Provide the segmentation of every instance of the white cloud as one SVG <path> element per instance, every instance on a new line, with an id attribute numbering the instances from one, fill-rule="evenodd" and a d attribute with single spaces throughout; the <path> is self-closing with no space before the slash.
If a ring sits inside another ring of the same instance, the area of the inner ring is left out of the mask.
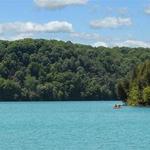
<path id="1" fill-rule="evenodd" d="M 128 14 L 128 8 L 126 7 L 121 7 L 115 8 L 111 7 L 108 7 L 104 8 L 108 15 L 109 13 L 110 15 L 115 13 L 116 14 L 123 16 Z"/>
<path id="2" fill-rule="evenodd" d="M 37 4 L 36 5 L 42 8 L 55 9 L 61 8 L 71 5 L 82 5 L 87 3 L 89 1 L 87 0 L 35 0 L 33 1 Z"/>
<path id="3" fill-rule="evenodd" d="M 127 41 L 122 41 L 118 42 L 114 41 L 104 42 L 103 41 L 97 42 L 92 45 L 94 47 L 104 46 L 105 47 L 127 47 L 136 48 L 141 47 L 146 48 L 150 48 L 150 42 L 141 41 L 137 40 L 125 40 Z"/>
<path id="4" fill-rule="evenodd" d="M 103 39 L 99 34 L 95 33 L 91 33 L 77 32 L 73 32 L 72 34 L 71 32 L 71 37 L 77 38 L 85 40 L 90 40 L 99 41 L 99 40 Z"/>
<path id="5" fill-rule="evenodd" d="M 132 22 L 130 18 L 125 18 L 117 17 L 119 18 L 113 17 L 107 17 L 101 20 L 97 20 L 91 21 L 90 25 L 91 25 L 92 28 L 115 28 L 123 26 L 128 26 L 132 25 Z"/>
<path id="6" fill-rule="evenodd" d="M 11 33 L 9 32 L 14 33 L 35 33 L 42 32 L 55 33 L 64 32 L 68 32 L 68 33 L 73 31 L 73 27 L 72 24 L 65 21 L 52 21 L 47 23 L 41 24 L 29 22 L 20 22 L 8 23 L 0 24 L 0 34 Z"/>
<path id="7" fill-rule="evenodd" d="M 135 40 L 128 40 L 126 41 L 112 44 L 114 45 L 112 46 L 125 47 L 136 47 L 134 48 L 139 47 L 150 48 L 150 42 L 147 42 Z"/>
<path id="8" fill-rule="evenodd" d="M 145 13 L 150 15 L 150 6 L 149 6 L 147 7 L 146 7 L 144 11 L 145 11 Z"/>
<path id="9" fill-rule="evenodd" d="M 33 38 L 34 35 L 31 33 L 20 33 L 22 34 L 18 34 L 11 36 L 13 35 L 9 36 L 3 36 L 5 37 L 1 36 L 0 39 L 1 40 L 7 40 L 11 41 L 23 39 L 28 38 Z"/>
<path id="10" fill-rule="evenodd" d="M 23 34 L 19 34 L 15 36 L 9 38 L 9 40 L 13 40 L 11 41 L 16 40 L 28 38 L 33 38 L 34 35 L 31 33 L 26 33 L 28 34 L 25 33 L 21 33 Z"/>
<path id="11" fill-rule="evenodd" d="M 0 40 L 9 40 L 4 37 L 0 36 Z"/>
<path id="12" fill-rule="evenodd" d="M 102 47 L 108 47 L 107 43 L 103 42 L 97 42 L 91 46 L 96 47 L 104 46 Z"/>
<path id="13" fill-rule="evenodd" d="M 128 12 L 128 8 L 127 7 L 123 7 L 121 8 L 120 8 L 117 10 L 119 14 L 124 15 L 126 15 Z"/>

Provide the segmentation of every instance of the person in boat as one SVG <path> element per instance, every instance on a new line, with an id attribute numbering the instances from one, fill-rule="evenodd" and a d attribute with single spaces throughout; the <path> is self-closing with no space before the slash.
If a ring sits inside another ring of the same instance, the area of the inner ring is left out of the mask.
<path id="1" fill-rule="evenodd" d="M 117 104 L 116 105 L 115 103 L 114 108 L 117 108 Z"/>
<path id="2" fill-rule="evenodd" d="M 121 107 L 121 105 L 117 104 L 119 105 L 115 104 L 113 108 L 116 109 L 122 108 Z"/>
<path id="3" fill-rule="evenodd" d="M 119 103 L 118 108 L 121 108 L 121 105 Z"/>

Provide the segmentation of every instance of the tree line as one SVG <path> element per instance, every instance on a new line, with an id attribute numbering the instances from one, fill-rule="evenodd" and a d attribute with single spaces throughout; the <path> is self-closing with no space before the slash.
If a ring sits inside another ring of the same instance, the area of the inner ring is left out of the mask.
<path id="1" fill-rule="evenodd" d="M 124 79 L 119 82 L 118 87 L 120 96 L 123 96 L 125 101 L 130 105 L 150 105 L 150 61 L 148 60 L 143 63 L 139 65 L 134 69 L 133 70 L 131 75 L 128 79 Z"/>
<path id="2" fill-rule="evenodd" d="M 125 99 L 126 97 L 124 92 L 120 97 L 121 89 L 120 82 L 122 78 L 127 78 L 131 71 L 139 64 L 146 60 L 150 60 L 150 49 L 146 48 L 130 48 L 124 47 L 120 48 L 118 47 L 110 48 L 100 47 L 96 48 L 91 46 L 78 44 L 74 44 L 70 41 L 66 42 L 53 40 L 35 39 L 37 40 L 29 39 L 23 39 L 25 40 L 11 41 L 0 41 L 0 100 L 6 101 L 9 100 L 23 101 L 36 100 L 69 100 L 108 100 Z"/>

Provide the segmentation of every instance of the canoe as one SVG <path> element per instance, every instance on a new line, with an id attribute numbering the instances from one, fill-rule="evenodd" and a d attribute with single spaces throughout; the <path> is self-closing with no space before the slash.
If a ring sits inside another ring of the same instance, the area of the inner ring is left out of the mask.
<path id="1" fill-rule="evenodd" d="M 117 104 L 113 106 L 113 109 L 121 109 L 121 105 L 117 105 Z"/>

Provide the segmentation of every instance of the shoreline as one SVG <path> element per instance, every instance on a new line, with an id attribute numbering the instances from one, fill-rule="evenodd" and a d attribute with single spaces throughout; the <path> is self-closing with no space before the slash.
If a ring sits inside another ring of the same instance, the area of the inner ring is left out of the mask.
<path id="1" fill-rule="evenodd" d="M 123 102 L 120 100 L 20 100 L 22 101 L 16 100 L 0 100 L 0 103 L 7 102 L 19 102 L 17 103 L 22 102 L 28 102 L 26 103 L 33 102 L 111 102 L 109 101 L 120 102 L 120 101 Z"/>

